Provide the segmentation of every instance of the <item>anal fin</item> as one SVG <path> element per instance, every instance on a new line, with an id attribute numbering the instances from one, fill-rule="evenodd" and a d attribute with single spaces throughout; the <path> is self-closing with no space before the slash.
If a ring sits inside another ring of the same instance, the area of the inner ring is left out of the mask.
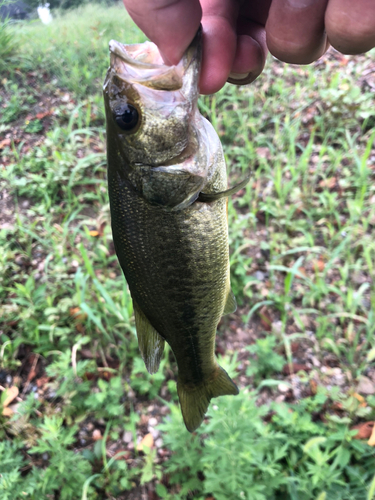
<path id="1" fill-rule="evenodd" d="M 165 341 L 150 323 L 134 299 L 133 300 L 134 314 L 139 347 L 148 372 L 152 374 L 158 370 L 161 358 L 163 353 Z"/>
<path id="2" fill-rule="evenodd" d="M 237 305 L 235 297 L 232 290 L 230 288 L 228 294 L 226 303 L 224 308 L 223 315 L 230 314 L 235 312 L 237 308 Z"/>

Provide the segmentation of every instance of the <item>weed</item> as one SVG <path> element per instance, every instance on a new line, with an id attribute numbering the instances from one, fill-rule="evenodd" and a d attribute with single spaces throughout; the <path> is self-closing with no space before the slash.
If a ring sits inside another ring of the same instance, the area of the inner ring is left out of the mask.
<path id="1" fill-rule="evenodd" d="M 134 364 L 131 376 L 131 382 L 132 388 L 140 394 L 144 395 L 146 394 L 152 399 L 157 396 L 162 385 L 165 379 L 165 375 L 164 370 L 166 363 L 166 354 L 160 364 L 160 368 L 155 374 L 151 375 L 146 370 L 143 360 L 139 357 L 134 359 Z"/>
<path id="2" fill-rule="evenodd" d="M 11 29 L 10 20 L 7 18 L 4 19 L 2 17 L 0 20 L 0 71 L 2 72 L 7 69 L 9 70 L 9 64 L 15 61 L 14 57 L 17 52 L 18 48 L 18 44 L 16 32 Z M 9 2 L 6 0 L 2 0 L 0 3 L 0 7 L 7 5 Z"/>
<path id="3" fill-rule="evenodd" d="M 237 398 L 220 398 L 209 410 L 209 422 L 199 429 L 196 436 L 181 431 L 177 423 L 180 419 L 178 412 L 173 409 L 170 417 L 161 427 L 165 441 L 174 453 L 166 465 L 166 469 L 171 475 L 171 483 L 178 485 L 176 498 L 184 498 L 189 491 L 194 491 L 193 498 L 199 498 L 210 493 L 219 500 L 230 499 L 289 499 L 310 500 L 325 492 L 328 498 L 351 500 L 355 498 L 367 499 L 367 487 L 372 479 L 375 458 L 370 447 L 352 438 L 357 431 L 349 431 L 345 425 L 332 423 L 329 430 L 320 423 L 313 421 L 313 415 L 323 410 L 328 395 L 321 392 L 314 398 L 307 398 L 296 406 L 274 404 L 271 408 L 257 407 L 255 393 L 242 392 Z M 264 420 L 272 409 L 271 419 Z M 198 479 L 199 474 L 204 477 L 203 481 Z M 201 441 L 204 437 L 204 449 Z M 361 461 L 366 455 L 366 462 Z"/>
<path id="4" fill-rule="evenodd" d="M 27 122 L 24 131 L 30 133 L 38 133 L 42 131 L 43 129 L 43 125 L 40 120 L 33 120 Z"/>
<path id="5" fill-rule="evenodd" d="M 261 378 L 268 378 L 272 373 L 281 371 L 281 370 L 285 363 L 285 359 L 279 354 L 274 351 L 276 344 L 276 337 L 269 335 L 262 339 L 257 339 L 256 343 L 246 348 L 251 353 L 257 357 L 253 360 L 252 360 L 250 365 L 246 372 L 247 376 L 254 376 L 255 383 L 259 383 Z"/>
<path id="6" fill-rule="evenodd" d="M 4 105 L 1 115 L 0 122 L 1 123 L 7 124 L 16 120 L 22 114 L 29 110 L 29 106 L 35 102 L 34 97 L 21 88 L 16 84 L 6 85 L 6 90 L 10 97 Z"/>

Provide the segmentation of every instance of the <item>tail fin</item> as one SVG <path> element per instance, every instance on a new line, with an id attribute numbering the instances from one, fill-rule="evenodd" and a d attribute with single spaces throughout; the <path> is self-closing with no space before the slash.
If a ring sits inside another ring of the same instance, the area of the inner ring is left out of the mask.
<path id="1" fill-rule="evenodd" d="M 185 425 L 188 431 L 192 432 L 198 428 L 202 422 L 208 407 L 211 398 L 223 395 L 236 395 L 240 392 L 235 384 L 224 369 L 218 365 L 212 377 L 193 388 L 183 384 L 178 378 L 177 387 L 181 410 Z"/>

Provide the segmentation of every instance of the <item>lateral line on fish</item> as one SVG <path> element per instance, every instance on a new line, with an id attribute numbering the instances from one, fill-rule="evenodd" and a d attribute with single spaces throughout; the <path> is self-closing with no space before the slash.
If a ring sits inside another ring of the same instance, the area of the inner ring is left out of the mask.
<path id="1" fill-rule="evenodd" d="M 203 202 L 207 203 L 219 200 L 220 199 L 229 197 L 233 195 L 239 191 L 247 185 L 251 178 L 251 174 L 242 181 L 231 188 L 221 192 L 215 193 L 206 193 L 200 192 L 196 201 Z"/>

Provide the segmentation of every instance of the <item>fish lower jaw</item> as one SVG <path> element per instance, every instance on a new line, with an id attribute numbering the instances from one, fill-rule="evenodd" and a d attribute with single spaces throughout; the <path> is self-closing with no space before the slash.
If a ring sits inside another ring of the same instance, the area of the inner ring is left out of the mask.
<path id="1" fill-rule="evenodd" d="M 134 165 L 135 168 L 144 168 L 157 169 L 161 168 L 165 169 L 171 167 L 177 169 L 181 169 L 182 166 L 196 163 L 195 159 L 197 155 L 198 151 L 196 149 L 192 149 L 189 145 L 178 155 L 166 161 L 160 162 L 151 163 L 135 162 Z"/>

